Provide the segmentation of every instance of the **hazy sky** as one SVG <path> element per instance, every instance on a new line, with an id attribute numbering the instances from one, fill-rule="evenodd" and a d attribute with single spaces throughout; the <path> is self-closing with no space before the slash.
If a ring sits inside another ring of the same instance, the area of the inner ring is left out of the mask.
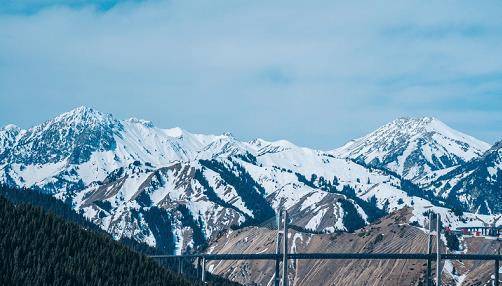
<path id="1" fill-rule="evenodd" d="M 12 123 L 25 128 L 80 105 L 86 105 L 122 118 L 137 117 L 152 120 L 159 128 L 179 126 L 192 132 L 219 133 L 227 131 L 244 140 L 260 137 L 271 140 L 284 138 L 301 145 L 326 149 L 337 147 L 352 138 L 360 136 L 400 116 L 435 116 L 452 127 L 491 143 L 502 138 L 502 1 L 356 1 L 252 1 L 184 0 L 174 1 L 8 0 L 0 2 L 0 126 Z"/>

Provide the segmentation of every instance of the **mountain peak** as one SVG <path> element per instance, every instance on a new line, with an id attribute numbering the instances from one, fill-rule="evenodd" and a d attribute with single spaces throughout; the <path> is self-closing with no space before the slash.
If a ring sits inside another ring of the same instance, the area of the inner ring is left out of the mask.
<path id="1" fill-rule="evenodd" d="M 77 107 L 71 110 L 70 112 L 84 113 L 89 112 L 97 112 L 97 111 L 90 107 L 84 106 L 83 105 L 78 107 Z"/>
<path id="2" fill-rule="evenodd" d="M 2 128 L 0 128 L 6 131 L 19 131 L 22 129 L 20 128 L 16 125 L 12 124 L 8 124 Z"/>
<path id="3" fill-rule="evenodd" d="M 490 148 L 489 144 L 452 128 L 437 118 L 428 116 L 426 117 L 419 117 L 415 118 L 411 117 L 401 117 L 379 128 L 373 132 L 355 141 L 358 141 L 364 138 L 374 137 L 378 137 L 379 141 L 384 141 L 390 138 L 407 138 L 411 140 L 423 140 L 428 141 L 438 137 L 443 137 L 455 140 L 459 142 L 466 142 L 473 147 L 483 152 Z"/>
<path id="4" fill-rule="evenodd" d="M 39 125 L 33 127 L 25 131 L 20 133 L 16 146 L 10 150 L 9 155 L 12 161 L 26 165 L 33 164 L 39 164 L 54 163 L 68 159 L 69 163 L 73 164 L 86 162 L 94 151 L 104 151 L 114 149 L 116 144 L 114 137 L 114 133 L 123 129 L 123 125 L 110 114 L 105 114 L 89 107 L 81 106 L 64 113 Z"/>
<path id="5" fill-rule="evenodd" d="M 50 121 L 55 122 L 59 122 L 61 121 L 69 124 L 73 123 L 82 124 L 113 123 L 116 121 L 111 114 L 106 114 L 89 107 L 84 106 L 80 106 L 62 114 Z"/>
<path id="6" fill-rule="evenodd" d="M 426 117 L 400 117 L 381 127 L 380 129 L 395 126 L 401 128 L 401 129 L 412 130 L 416 129 L 425 130 L 424 128 L 431 127 L 431 125 L 442 125 L 447 126 L 442 122 L 434 117 L 424 116 Z"/>
<path id="7" fill-rule="evenodd" d="M 116 128 L 121 129 L 122 125 L 120 121 L 115 119 L 111 114 L 103 113 L 92 108 L 80 106 L 57 116 L 41 124 L 29 129 L 30 132 L 37 133 L 51 129 L 75 129 L 79 130 L 106 129 L 111 129 Z"/>
<path id="8" fill-rule="evenodd" d="M 67 116 L 65 117 L 74 116 L 97 116 L 102 115 L 102 113 L 90 107 L 84 106 L 80 106 L 75 108 L 74 108 L 69 111 L 63 113 L 59 116 Z"/>
<path id="9" fill-rule="evenodd" d="M 452 167 L 467 161 L 482 154 L 491 146 L 475 138 L 453 129 L 434 117 L 423 117 L 417 118 L 401 117 L 381 127 L 365 136 L 355 140 L 333 151 L 334 156 L 345 157 L 367 164 L 386 168 L 399 174 L 408 179 L 416 179 L 436 170 Z"/>
<path id="10" fill-rule="evenodd" d="M 403 116 L 398 118 L 394 121 L 404 121 L 421 122 L 426 123 L 431 122 L 435 120 L 439 120 L 436 118 L 431 116 L 413 117 L 407 116 Z"/>

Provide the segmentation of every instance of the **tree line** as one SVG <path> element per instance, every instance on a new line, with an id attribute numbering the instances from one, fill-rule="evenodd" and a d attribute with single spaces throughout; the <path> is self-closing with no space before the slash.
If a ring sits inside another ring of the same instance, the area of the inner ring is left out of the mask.
<path id="1" fill-rule="evenodd" d="M 159 254 L 158 250 L 128 239 L 119 242 L 114 240 L 105 232 L 79 214 L 73 211 L 67 204 L 50 196 L 28 190 L 13 189 L 0 185 L 0 285 L 199 285 L 197 281 L 180 275 L 170 270 L 178 265 L 172 261 L 162 265 L 142 253 Z M 212 285 L 234 285 L 236 284 L 218 277 L 214 277 Z M 186 264 L 185 274 L 193 274 L 192 265 Z"/>

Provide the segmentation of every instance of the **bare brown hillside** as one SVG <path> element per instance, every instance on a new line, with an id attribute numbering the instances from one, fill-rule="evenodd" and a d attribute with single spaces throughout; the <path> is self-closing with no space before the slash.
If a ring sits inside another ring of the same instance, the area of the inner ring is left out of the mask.
<path id="1" fill-rule="evenodd" d="M 452 265 L 457 265 L 460 270 L 460 275 L 465 275 L 465 279 L 463 281 L 462 286 L 487 285 L 493 285 L 489 282 L 490 278 L 494 273 L 494 261 L 452 261 Z M 477 237 L 470 238 L 466 238 L 464 243 L 467 247 L 469 253 L 474 253 L 495 254 L 502 246 L 502 242 L 492 239 L 485 239 Z"/>
<path id="2" fill-rule="evenodd" d="M 410 214 L 408 209 L 403 209 L 381 220 L 354 233 L 321 234 L 317 235 L 307 234 L 290 231 L 289 240 L 292 252 L 348 252 L 427 253 L 427 235 L 420 229 L 407 224 Z M 408 260 L 298 260 L 290 262 L 289 277 L 291 285 L 422 285 L 426 269 L 426 261 Z M 275 230 L 253 227 L 224 234 L 211 244 L 210 251 L 214 253 L 273 253 L 275 249 Z M 219 262 L 215 261 L 208 264 L 210 271 L 246 285 L 272 285 L 274 262 L 270 261 L 231 261 Z M 493 262 L 462 262 L 454 261 L 449 264 L 454 266 L 457 281 L 461 274 L 466 274 L 464 285 L 481 285 L 488 280 L 493 271 Z M 464 240 L 470 253 L 494 253 L 495 249 L 500 242 L 478 238 Z M 447 285 L 456 285 L 453 277 L 446 270 L 443 282 Z"/>

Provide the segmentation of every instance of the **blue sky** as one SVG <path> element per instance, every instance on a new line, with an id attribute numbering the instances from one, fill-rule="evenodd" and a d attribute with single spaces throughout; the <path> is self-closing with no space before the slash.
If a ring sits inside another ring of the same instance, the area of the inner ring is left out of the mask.
<path id="1" fill-rule="evenodd" d="M 452 127 L 491 143 L 502 138 L 502 1 L 374 1 L 351 3 L 356 1 L 232 1 L 210 0 L 142 1 L 36 0 L 16 1 L 0 1 L 0 125 L 12 123 L 25 128 L 80 105 L 87 105 L 120 118 L 137 117 L 152 120 L 159 128 L 179 126 L 192 132 L 211 133 L 231 132 L 240 139 L 287 139 L 301 145 L 327 149 L 336 147 L 400 116 L 435 116 Z"/>

